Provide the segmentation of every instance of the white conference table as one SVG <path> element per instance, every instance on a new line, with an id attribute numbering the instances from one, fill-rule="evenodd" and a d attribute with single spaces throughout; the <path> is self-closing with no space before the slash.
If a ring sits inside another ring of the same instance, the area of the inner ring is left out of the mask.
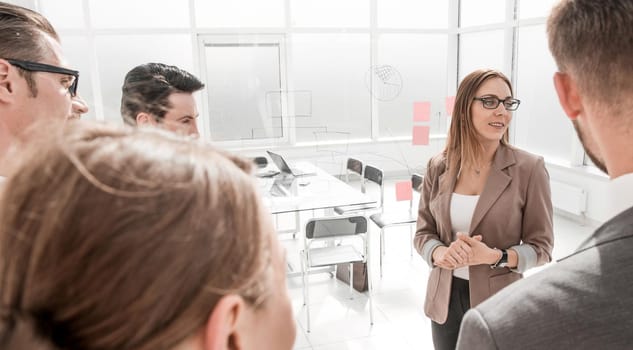
<path id="1" fill-rule="evenodd" d="M 375 205 L 377 200 L 368 195 L 363 193 L 337 178 L 329 174 L 322 169 L 308 162 L 298 162 L 294 165 L 315 174 L 297 177 L 279 175 L 269 178 L 258 178 L 258 185 L 265 204 L 272 214 L 295 213 L 297 226 L 293 232 L 301 229 L 298 213 L 305 211 L 328 209 L 339 206 L 358 205 Z M 288 257 L 288 277 L 300 276 L 301 272 L 294 266 L 298 266 L 298 257 L 292 254 Z M 289 231 L 281 231 L 280 233 Z"/>
<path id="2" fill-rule="evenodd" d="M 271 178 L 259 178 L 259 185 L 265 204 L 272 214 L 288 213 L 313 210 L 333 208 L 339 206 L 376 204 L 377 200 L 361 192 L 309 162 L 297 162 L 296 166 L 316 174 L 297 177 L 278 175 Z"/>

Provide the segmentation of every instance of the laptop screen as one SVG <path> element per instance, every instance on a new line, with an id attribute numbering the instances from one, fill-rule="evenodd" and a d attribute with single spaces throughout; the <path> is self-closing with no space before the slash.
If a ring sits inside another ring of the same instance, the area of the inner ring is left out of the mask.
<path id="1" fill-rule="evenodd" d="M 289 174 L 293 174 L 289 166 L 282 156 L 273 152 L 269 151 L 267 151 L 268 154 L 273 162 L 278 167 L 281 172 Z"/>

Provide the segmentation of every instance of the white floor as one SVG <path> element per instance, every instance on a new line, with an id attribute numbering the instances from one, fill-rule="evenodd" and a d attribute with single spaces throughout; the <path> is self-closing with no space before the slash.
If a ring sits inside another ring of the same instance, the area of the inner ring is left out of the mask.
<path id="1" fill-rule="evenodd" d="M 430 322 L 423 312 L 424 296 L 428 274 L 428 267 L 415 252 L 410 256 L 410 235 L 408 227 L 395 227 L 386 232 L 386 253 L 384 263 L 384 277 L 380 278 L 378 268 L 378 229 L 370 223 L 372 236 L 371 253 L 374 258 L 371 264 L 374 287 L 374 325 L 370 326 L 367 292 L 362 294 L 355 291 L 350 296 L 349 287 L 327 273 L 310 275 L 310 291 L 311 333 L 306 332 L 306 310 L 303 304 L 302 283 L 301 277 L 288 278 L 288 284 L 297 325 L 297 336 L 294 349 L 336 350 L 401 349 L 433 349 L 430 328 Z M 554 255 L 555 260 L 565 256 L 574 251 L 580 242 L 590 235 L 595 227 L 590 225 L 581 225 L 579 221 L 556 215 L 554 221 L 555 242 Z M 289 262 L 298 259 L 296 255 L 303 243 L 299 234 L 295 240 L 289 235 L 279 235 L 288 252 Z M 385 207 L 391 210 L 408 210 L 408 202 L 395 202 L 394 182 L 387 183 Z M 281 218 L 280 222 L 293 222 L 294 218 Z M 302 220 L 306 220 L 312 213 L 302 215 Z M 533 274 L 546 266 L 529 272 Z"/>

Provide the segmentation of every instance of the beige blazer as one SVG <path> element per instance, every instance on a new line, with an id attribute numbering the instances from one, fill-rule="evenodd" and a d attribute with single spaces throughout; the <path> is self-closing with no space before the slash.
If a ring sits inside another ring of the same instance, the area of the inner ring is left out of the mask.
<path id="1" fill-rule="evenodd" d="M 470 227 L 472 235 L 482 235 L 483 241 L 490 247 L 502 249 L 513 247 L 523 251 L 527 250 L 536 258 L 535 265 L 540 265 L 550 261 L 553 244 L 552 207 L 548 173 L 545 168 L 543 158 L 509 146 L 500 145 L 496 153 L 485 185 L 474 211 Z M 453 238 L 450 215 L 450 202 L 456 183 L 456 176 L 449 176 L 445 156 L 441 154 L 429 160 L 420 200 L 416 234 L 414 240 L 415 249 L 424 257 L 424 244 L 438 240 L 448 246 Z M 469 266 L 471 308 L 475 306 L 509 284 L 522 278 L 522 274 L 507 268 L 492 268 L 488 265 Z M 436 322 L 443 324 L 447 318 L 453 271 L 437 267 L 432 267 L 427 287 L 425 310 L 426 315 Z"/>

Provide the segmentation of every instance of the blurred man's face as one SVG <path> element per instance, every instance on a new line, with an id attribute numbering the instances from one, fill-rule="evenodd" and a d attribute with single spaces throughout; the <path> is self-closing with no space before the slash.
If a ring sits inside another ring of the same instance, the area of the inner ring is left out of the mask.
<path id="1" fill-rule="evenodd" d="M 160 122 L 167 129 L 176 132 L 194 136 L 198 136 L 197 119 L 199 115 L 193 94 L 189 93 L 172 93 L 168 99 L 170 107 Z"/>

